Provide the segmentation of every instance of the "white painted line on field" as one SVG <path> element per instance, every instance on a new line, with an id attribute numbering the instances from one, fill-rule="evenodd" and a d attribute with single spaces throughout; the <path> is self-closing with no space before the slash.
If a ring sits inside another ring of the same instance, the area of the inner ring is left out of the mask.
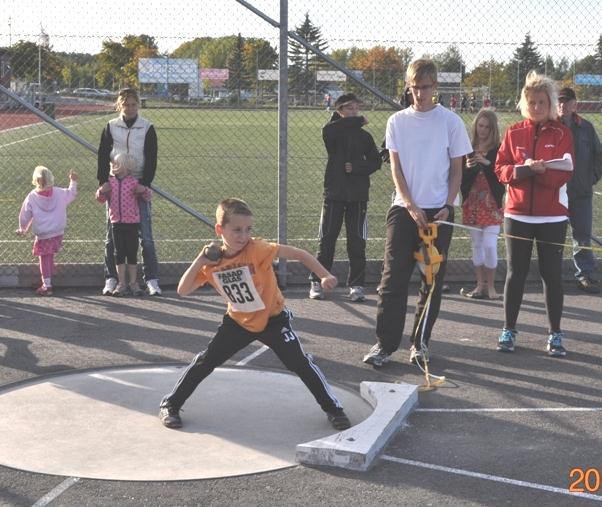
<path id="1" fill-rule="evenodd" d="M 437 408 L 417 408 L 415 412 L 458 413 L 474 413 L 489 412 L 512 413 L 550 412 L 602 412 L 602 407 L 558 407 L 556 408 L 467 408 L 463 409 Z"/>
<path id="2" fill-rule="evenodd" d="M 0 145 L 0 149 L 25 142 L 38 138 L 59 132 L 58 130 L 53 130 L 48 132 L 34 136 L 27 138 L 2 145 Z"/>
<path id="3" fill-rule="evenodd" d="M 0 149 L 32 140 L 41 137 L 55 133 L 61 133 L 58 129 L 53 128 L 53 130 L 37 135 L 9 143 L 2 145 L 0 145 Z M 93 118 L 85 121 L 80 122 L 70 125 L 64 125 L 71 129 L 93 121 L 97 121 L 99 118 Z M 21 128 L 26 127 L 35 126 L 39 127 L 42 122 L 37 123 L 23 126 L 16 128 Z M 0 131 L 0 135 L 1 134 L 9 131 L 7 130 L 3 131 Z M 62 118 L 63 120 L 67 118 Z"/>
<path id="4" fill-rule="evenodd" d="M 65 480 L 52 490 L 37 501 L 32 507 L 44 507 L 50 503 L 65 491 L 72 486 L 78 482 L 81 479 L 77 477 L 71 477 Z"/>
<path id="5" fill-rule="evenodd" d="M 562 488 L 512 479 L 504 477 L 474 472 L 466 470 L 431 464 L 412 460 L 405 459 L 387 455 L 383 455 L 381 458 L 388 461 L 444 472 L 502 483 L 554 493 L 562 494 L 574 497 L 585 498 L 602 502 L 602 496 L 588 493 L 581 493 L 571 492 L 566 488 Z"/>
<path id="6" fill-rule="evenodd" d="M 264 344 L 261 348 L 255 351 L 240 361 L 236 363 L 236 366 L 243 366 L 247 364 L 255 358 L 257 357 L 269 349 L 270 348 L 265 345 Z"/>

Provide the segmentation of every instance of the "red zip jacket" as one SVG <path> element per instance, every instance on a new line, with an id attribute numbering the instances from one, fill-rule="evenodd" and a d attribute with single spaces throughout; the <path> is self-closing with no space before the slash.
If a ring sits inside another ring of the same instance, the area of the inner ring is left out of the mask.
<path id="1" fill-rule="evenodd" d="M 565 185 L 573 175 L 572 171 L 567 171 L 548 169 L 542 174 L 534 174 L 519 178 L 515 177 L 515 166 L 524 164 L 527 159 L 540 160 L 549 160 L 561 158 L 568 152 L 574 161 L 573 139 L 570 129 L 555 119 L 542 124 L 536 124 L 530 120 L 525 120 L 511 126 L 506 132 L 498 153 L 495 166 L 495 172 L 500 182 L 508 185 L 505 212 L 510 214 L 536 216 L 568 216 L 568 199 Z"/>

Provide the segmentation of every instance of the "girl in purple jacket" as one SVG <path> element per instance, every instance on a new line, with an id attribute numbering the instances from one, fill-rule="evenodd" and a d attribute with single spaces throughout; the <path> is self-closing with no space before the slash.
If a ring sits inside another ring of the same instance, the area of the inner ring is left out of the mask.
<path id="1" fill-rule="evenodd" d="M 137 266 L 138 232 L 140 225 L 140 211 L 135 191 L 139 184 L 138 180 L 129 173 L 136 167 L 136 161 L 132 155 L 125 153 L 117 153 L 112 160 L 109 180 L 96 191 L 96 199 L 102 203 L 108 202 L 109 219 L 111 224 L 118 281 L 116 289 L 112 292 L 112 296 L 124 296 L 128 287 L 127 280 L 129 278 L 129 289 L 133 296 L 139 296 L 143 293 L 137 281 Z M 146 201 L 151 201 L 151 191 L 147 186 L 141 197 Z"/>
<path id="2" fill-rule="evenodd" d="M 16 231 L 17 235 L 24 236 L 31 226 L 35 236 L 32 253 L 39 257 L 39 261 L 42 284 L 36 291 L 39 295 L 48 296 L 53 295 L 52 284 L 52 276 L 54 269 L 54 255 L 60 251 L 67 219 L 66 208 L 75 198 L 77 194 L 77 174 L 70 170 L 69 177 L 70 183 L 67 189 L 54 186 L 54 177 L 51 171 L 44 166 L 36 166 L 31 182 L 36 188 L 28 194 L 23 203 L 19 215 L 19 227 Z"/>

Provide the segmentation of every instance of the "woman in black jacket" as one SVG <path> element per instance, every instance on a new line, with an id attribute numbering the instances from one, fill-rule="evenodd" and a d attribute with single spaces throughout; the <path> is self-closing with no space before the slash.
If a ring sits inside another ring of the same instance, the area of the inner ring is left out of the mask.
<path id="1" fill-rule="evenodd" d="M 462 224 L 474 227 L 470 231 L 472 242 L 472 259 L 476 273 L 477 285 L 473 290 L 461 289 L 461 295 L 474 299 L 499 299 L 494 286 L 495 273 L 497 265 L 497 240 L 503 218 L 502 204 L 505 188 L 498 180 L 494 171 L 495 162 L 500 142 L 498 122 L 495 113 L 489 109 L 481 109 L 474 119 L 471 130 L 472 143 L 474 150 L 464 161 L 461 191 L 463 200 L 462 211 Z"/>

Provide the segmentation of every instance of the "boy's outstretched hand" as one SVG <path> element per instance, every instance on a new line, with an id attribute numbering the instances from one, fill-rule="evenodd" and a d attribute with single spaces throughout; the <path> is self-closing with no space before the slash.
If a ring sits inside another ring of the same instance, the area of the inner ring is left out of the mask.
<path id="1" fill-rule="evenodd" d="M 337 285 L 338 282 L 336 277 L 334 275 L 330 274 L 320 279 L 322 288 L 326 290 L 330 290 L 334 289 Z"/>

